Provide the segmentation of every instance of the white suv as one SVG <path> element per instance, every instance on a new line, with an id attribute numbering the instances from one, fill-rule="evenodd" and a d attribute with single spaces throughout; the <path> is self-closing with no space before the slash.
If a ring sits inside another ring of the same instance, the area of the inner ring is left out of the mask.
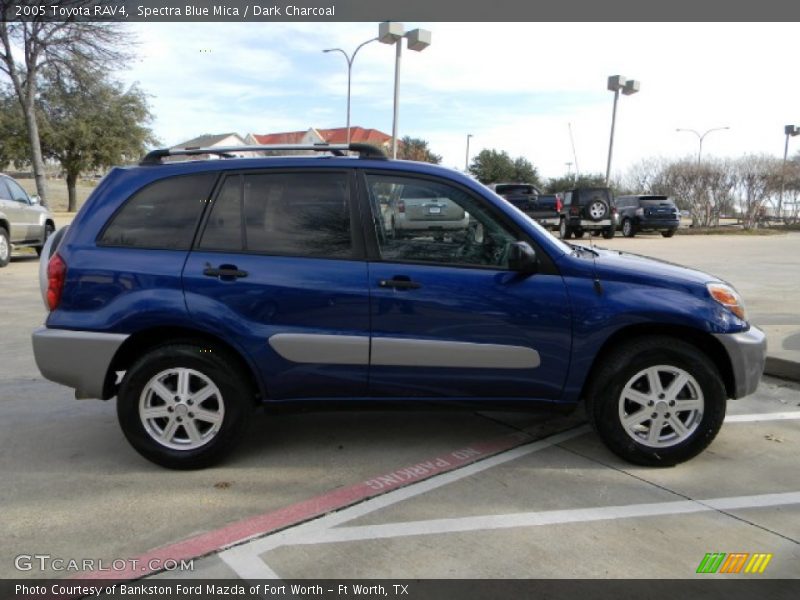
<path id="1" fill-rule="evenodd" d="M 0 267 L 4 267 L 9 263 L 12 246 L 23 246 L 34 247 L 39 255 L 47 239 L 55 230 L 55 223 L 52 215 L 49 210 L 42 205 L 38 196 L 29 197 L 23 188 L 13 179 L 6 175 L 0 174 Z"/>

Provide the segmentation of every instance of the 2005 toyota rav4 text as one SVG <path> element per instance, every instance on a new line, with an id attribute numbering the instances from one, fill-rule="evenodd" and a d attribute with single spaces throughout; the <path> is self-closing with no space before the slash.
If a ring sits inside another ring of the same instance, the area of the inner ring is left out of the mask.
<path id="1" fill-rule="evenodd" d="M 335 407 L 349 401 L 412 400 L 514 402 L 530 407 L 572 408 L 584 401 L 592 424 L 611 450 L 628 461 L 649 465 L 672 465 L 697 455 L 712 441 L 723 423 L 727 400 L 754 392 L 764 369 L 765 335 L 748 323 L 741 298 L 731 286 L 708 274 L 628 254 L 564 244 L 490 190 L 458 172 L 422 163 L 388 160 L 373 147 L 353 144 L 357 156 L 340 156 L 347 147 L 315 146 L 319 156 L 236 158 L 160 163 L 170 151 L 153 151 L 139 166 L 113 169 L 93 192 L 67 231 L 51 238 L 41 279 L 49 317 L 32 336 L 37 364 L 45 377 L 76 389 L 76 397 L 117 398 L 118 417 L 126 437 L 143 456 L 166 467 L 189 468 L 211 464 L 239 440 L 256 405 L 314 400 Z M 425 228 L 393 232 L 386 205 L 414 189 L 415 209 L 432 211 Z M 436 228 L 441 205 L 458 206 L 466 216 L 459 227 Z M 181 154 L 207 154 L 226 150 L 199 148 Z"/>

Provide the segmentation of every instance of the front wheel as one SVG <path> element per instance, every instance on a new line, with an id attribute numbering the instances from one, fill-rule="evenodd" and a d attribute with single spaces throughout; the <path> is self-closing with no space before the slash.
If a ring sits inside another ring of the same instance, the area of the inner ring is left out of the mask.
<path id="1" fill-rule="evenodd" d="M 675 235 L 676 230 L 674 229 L 670 229 L 661 232 L 662 236 L 666 238 L 670 238 Z"/>
<path id="2" fill-rule="evenodd" d="M 0 226 L 0 268 L 7 266 L 9 264 L 11 253 L 11 247 L 8 233 L 6 229 Z"/>
<path id="3" fill-rule="evenodd" d="M 560 239 L 569 239 L 572 233 L 571 229 L 567 224 L 567 220 L 562 218 L 560 221 L 559 229 Z"/>
<path id="4" fill-rule="evenodd" d="M 254 403 L 254 396 L 246 375 L 231 356 L 213 347 L 190 344 L 171 344 L 154 349 L 128 369 L 119 391 L 117 405 L 118 420 L 127 439 L 140 454 L 152 462 L 168 468 L 189 469 L 206 467 L 221 459 L 243 437 Z"/>
<path id="5" fill-rule="evenodd" d="M 587 412 L 596 431 L 611 451 L 631 463 L 649 466 L 672 466 L 690 459 L 704 450 L 716 436 L 724 420 L 727 396 L 718 371 L 706 355 L 693 346 L 674 338 L 654 337 L 630 342 L 611 353 L 593 380 L 587 401 Z"/>
<path id="6" fill-rule="evenodd" d="M 629 238 L 634 237 L 636 232 L 634 228 L 633 223 L 630 218 L 624 218 L 622 225 L 622 232 L 623 236 Z"/>

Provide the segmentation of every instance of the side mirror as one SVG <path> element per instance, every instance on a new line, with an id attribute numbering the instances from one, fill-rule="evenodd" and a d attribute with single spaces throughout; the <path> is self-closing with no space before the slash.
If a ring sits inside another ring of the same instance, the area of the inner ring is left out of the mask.
<path id="1" fill-rule="evenodd" d="M 36 194 L 30 196 L 30 200 L 32 205 L 40 205 L 42 204 L 40 196 Z"/>
<path id="2" fill-rule="evenodd" d="M 508 260 L 508 265 L 509 269 L 516 271 L 522 274 L 532 274 L 536 272 L 538 268 L 538 259 L 534 250 L 527 242 L 518 241 L 511 244 L 509 249 Z"/>

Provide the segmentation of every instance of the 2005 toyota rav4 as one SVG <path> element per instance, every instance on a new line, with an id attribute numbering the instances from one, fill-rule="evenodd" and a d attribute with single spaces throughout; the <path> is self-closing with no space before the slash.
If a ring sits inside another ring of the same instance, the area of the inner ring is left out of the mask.
<path id="1" fill-rule="evenodd" d="M 762 374 L 766 345 L 763 333 L 749 324 L 738 292 L 712 275 L 632 255 L 564 244 L 485 187 L 460 173 L 428 164 L 388 160 L 372 147 L 352 144 L 359 157 L 342 156 L 345 146 L 313 146 L 325 155 L 160 162 L 170 151 L 152 151 L 138 167 L 113 169 L 97 187 L 67 231 L 51 240 L 42 286 L 50 316 L 32 336 L 36 359 L 43 376 L 76 389 L 76 397 L 117 398 L 118 417 L 126 437 L 143 456 L 166 467 L 195 468 L 215 461 L 240 438 L 255 405 L 313 400 L 335 408 L 348 400 L 434 400 L 510 402 L 545 408 L 573 408 L 583 401 L 599 435 L 613 452 L 635 464 L 672 465 L 697 455 L 712 441 L 723 421 L 727 400 L 753 393 Z M 435 230 L 422 228 L 392 235 L 380 198 L 401 197 L 408 186 L 417 198 L 445 199 L 468 215 L 459 229 Z M 206 154 L 225 150 L 193 149 L 181 154 Z"/>

